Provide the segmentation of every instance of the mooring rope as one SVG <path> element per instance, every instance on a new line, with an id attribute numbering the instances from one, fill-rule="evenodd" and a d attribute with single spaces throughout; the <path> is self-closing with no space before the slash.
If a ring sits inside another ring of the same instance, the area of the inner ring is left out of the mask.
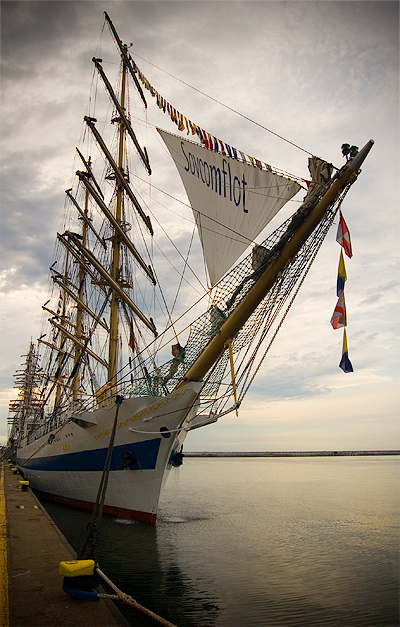
<path id="1" fill-rule="evenodd" d="M 122 396 L 117 395 L 115 400 L 116 408 L 115 416 L 108 449 L 105 463 L 99 486 L 96 500 L 89 525 L 88 526 L 86 537 L 78 555 L 78 560 L 94 556 L 96 548 L 98 536 L 98 532 L 102 517 L 103 508 L 107 489 L 110 470 L 111 460 L 113 450 L 118 419 L 119 410 L 123 400 Z"/>
<path id="2" fill-rule="evenodd" d="M 100 593 L 97 595 L 99 598 L 115 600 L 120 600 L 129 605 L 137 609 L 148 616 L 152 618 L 160 624 L 166 627 L 177 627 L 176 625 L 165 619 L 161 617 L 152 611 L 145 607 L 139 603 L 129 595 L 121 591 L 97 566 L 96 570 L 99 575 L 112 589 L 117 594 L 113 595 L 104 594 Z"/>

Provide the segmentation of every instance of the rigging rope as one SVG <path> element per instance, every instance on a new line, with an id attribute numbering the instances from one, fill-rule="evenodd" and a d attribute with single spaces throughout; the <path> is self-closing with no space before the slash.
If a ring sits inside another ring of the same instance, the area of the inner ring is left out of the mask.
<path id="1" fill-rule="evenodd" d="M 323 234 L 315 247 L 311 258 L 288 305 L 265 351 L 255 369 L 249 380 L 250 371 L 255 359 L 256 354 L 260 347 L 271 325 L 267 324 L 252 355 L 239 380 L 244 380 L 239 398 L 240 403 L 246 394 L 259 370 L 288 313 L 305 279 L 308 274 L 329 229 L 346 195 L 350 188 L 351 184 L 345 188 L 335 207 L 332 207 L 330 214 L 328 214 L 327 227 L 326 231 L 323 224 L 320 229 L 317 230 Z M 276 319 L 284 303 L 282 302 L 281 306 L 274 317 Z"/>
<path id="2" fill-rule="evenodd" d="M 249 380 L 250 369 L 246 368 L 248 372 L 239 397 L 239 402 L 241 402 L 246 394 L 259 370 L 281 327 L 307 275 L 323 241 L 321 239 L 320 245 L 315 250 L 309 265 L 302 276 L 298 285 L 274 333 L 265 351 L 255 369 L 253 374 Z M 254 351 L 254 357 L 265 337 L 265 333 L 263 333 Z M 255 359 L 249 361 L 250 368 Z M 267 331 L 269 328 L 269 324 L 268 326 Z"/>
<path id="3" fill-rule="evenodd" d="M 170 73 L 144 58 L 139 55 L 135 52 L 135 57 L 139 58 L 144 61 L 148 63 L 157 69 L 174 79 L 178 81 L 211 100 L 231 111 L 237 115 L 243 118 L 282 140 L 300 150 L 312 156 L 312 153 L 298 145 L 252 119 L 204 92 L 186 82 Z"/>
<path id="4" fill-rule="evenodd" d="M 186 267 L 190 267 L 188 263 L 188 260 L 193 242 L 194 234 L 195 234 L 196 226 L 194 225 L 186 257 L 184 261 L 184 265 L 176 292 L 169 317 L 172 324 L 172 320 L 171 318 L 179 295 Z M 178 342 L 178 338 L 175 332 L 175 329 L 173 329 L 175 334 L 176 339 Z"/>

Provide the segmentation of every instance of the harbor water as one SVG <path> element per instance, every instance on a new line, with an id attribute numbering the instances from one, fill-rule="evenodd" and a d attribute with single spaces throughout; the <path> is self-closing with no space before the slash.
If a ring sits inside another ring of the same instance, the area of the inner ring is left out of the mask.
<path id="1" fill-rule="evenodd" d="M 103 517 L 99 544 L 100 568 L 126 593 L 179 627 L 239 627 L 296 626 L 383 627 L 399 625 L 399 457 L 395 456 L 365 457 L 271 458 L 186 458 L 181 468 L 172 470 L 162 495 L 158 522 L 155 526 Z M 75 549 L 81 546 L 89 513 L 44 502 L 51 517 Z M 117 604 L 128 620 L 135 627 L 153 627 L 156 623 L 136 610 Z"/>

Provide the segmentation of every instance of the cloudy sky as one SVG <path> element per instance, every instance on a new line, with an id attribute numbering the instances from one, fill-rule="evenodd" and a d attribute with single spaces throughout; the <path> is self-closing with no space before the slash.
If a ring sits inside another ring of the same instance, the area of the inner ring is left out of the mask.
<path id="1" fill-rule="evenodd" d="M 131 54 L 155 88 L 194 122 L 244 152 L 307 179 L 308 152 L 342 166 L 341 145 L 345 141 L 362 147 L 371 137 L 376 143 L 364 165 L 360 180 L 352 187 L 342 208 L 351 234 L 354 256 L 347 263 L 346 292 L 349 354 L 355 373 L 345 374 L 340 369 L 342 331 L 333 331 L 329 322 L 337 298 L 335 293 L 339 246 L 335 241 L 336 227 L 332 229 L 237 419 L 233 413 L 210 427 L 189 434 L 186 450 L 266 450 L 399 449 L 399 196 L 398 179 L 399 155 L 398 64 L 399 42 L 398 2 L 228 1 L 159 1 L 127 2 L 67 1 L 1 1 L 2 131 L 0 314 L 2 330 L 0 373 L 0 441 L 6 440 L 8 403 L 15 393 L 12 379 L 31 338 L 36 339 L 40 333 L 41 305 L 45 302 L 48 268 L 53 261 L 55 233 L 62 219 L 65 191 L 72 184 L 74 151 L 80 136 L 92 78 L 92 55 L 101 56 L 110 69 L 116 57 L 109 33 L 103 30 L 103 10 L 109 13 L 123 41 L 133 44 Z M 151 155 L 154 185 L 163 185 L 174 196 L 186 199 L 173 165 L 164 152 L 163 156 Z M 149 95 L 149 118 L 173 133 L 177 128 L 159 112 Z M 179 240 L 181 231 L 170 217 L 171 228 Z M 285 217 L 299 205 L 290 202 Z M 267 129 L 291 141 L 286 143 Z"/>

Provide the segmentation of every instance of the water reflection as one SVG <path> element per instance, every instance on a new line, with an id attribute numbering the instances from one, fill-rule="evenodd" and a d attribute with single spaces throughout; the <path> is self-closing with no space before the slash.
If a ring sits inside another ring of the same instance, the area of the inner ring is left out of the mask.
<path id="1" fill-rule="evenodd" d="M 319 627 L 324 624 L 342 627 L 394 627 L 399 621 L 399 458 L 342 458 L 278 459 L 187 459 L 183 468 L 172 473 L 162 495 L 157 527 L 104 517 L 100 546 L 100 565 L 116 584 L 144 605 L 180 627 L 280 627 Z M 90 514 L 50 504 L 48 511 L 73 546 L 79 547 Z M 155 627 L 152 620 L 124 606 L 123 612 L 135 627 Z"/>
<path id="2" fill-rule="evenodd" d="M 157 525 L 150 525 L 129 520 L 112 518 L 104 515 L 101 526 L 98 548 L 98 560 L 101 568 L 118 587 L 146 607 L 173 623 L 183 627 L 215 627 L 220 609 L 215 595 L 209 593 L 208 585 L 202 585 L 200 580 L 193 581 L 190 576 L 179 568 L 173 554 L 173 546 L 168 540 L 169 530 L 176 525 L 190 524 L 190 519 L 183 517 L 166 516 L 160 519 Z M 74 509 L 54 503 L 42 501 L 49 514 L 76 552 L 80 548 L 90 516 L 88 512 Z M 116 604 L 127 620 L 136 627 L 154 627 L 154 621 L 133 608 L 121 603 Z"/>

